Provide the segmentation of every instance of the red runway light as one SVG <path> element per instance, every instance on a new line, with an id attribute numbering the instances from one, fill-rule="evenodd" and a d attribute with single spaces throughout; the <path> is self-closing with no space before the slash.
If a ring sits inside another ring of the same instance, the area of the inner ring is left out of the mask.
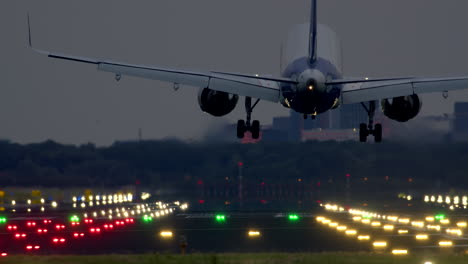
<path id="1" fill-rule="evenodd" d="M 84 219 L 84 222 L 87 224 L 92 224 L 93 223 L 93 219 Z"/>
<path id="2" fill-rule="evenodd" d="M 21 234 L 17 233 L 16 235 L 15 233 L 15 238 L 19 239 L 20 238 L 25 238 L 26 236 L 26 234 L 25 233 Z"/>
<path id="3" fill-rule="evenodd" d="M 43 220 L 43 223 L 45 224 L 49 224 L 53 221 L 51 220 L 45 219 L 47 220 Z"/>
<path id="4" fill-rule="evenodd" d="M 130 223 L 134 223 L 134 219 L 132 218 L 127 218 L 126 220 L 125 218 L 125 222 Z"/>
<path id="5" fill-rule="evenodd" d="M 65 225 L 56 225 L 55 227 L 57 230 L 64 229 L 65 229 Z"/>
<path id="6" fill-rule="evenodd" d="M 74 233 L 73 236 L 75 238 L 84 237 L 84 233 Z"/>
<path id="7" fill-rule="evenodd" d="M 78 222 L 72 222 L 71 225 L 74 226 L 78 226 L 81 224 Z"/>
<path id="8" fill-rule="evenodd" d="M 52 242 L 55 243 L 64 243 L 65 242 L 65 238 L 53 238 Z"/>
<path id="9" fill-rule="evenodd" d="M 29 245 L 27 245 L 26 248 L 28 250 L 32 250 L 33 248 L 33 246 Z"/>
<path id="10" fill-rule="evenodd" d="M 46 229 L 39 229 L 38 228 L 37 233 L 41 234 L 46 233 L 49 231 Z"/>
<path id="11" fill-rule="evenodd" d="M 15 225 L 8 225 L 7 228 L 9 230 L 17 230 L 17 226 Z"/>
<path id="12" fill-rule="evenodd" d="M 8 254 L 4 252 L 0 254 L 1 257 L 6 257 Z"/>
<path id="13" fill-rule="evenodd" d="M 29 227 L 33 227 L 37 225 L 36 224 L 35 222 L 27 222 L 27 226 Z"/>
<path id="14" fill-rule="evenodd" d="M 40 249 L 40 246 L 36 245 L 37 246 L 34 246 L 35 251 L 36 250 Z"/>

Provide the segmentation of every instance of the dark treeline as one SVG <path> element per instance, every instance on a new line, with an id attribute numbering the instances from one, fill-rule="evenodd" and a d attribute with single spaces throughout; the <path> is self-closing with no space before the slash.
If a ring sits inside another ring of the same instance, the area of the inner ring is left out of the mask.
<path id="1" fill-rule="evenodd" d="M 123 143 L 117 143 L 108 147 L 97 147 L 92 144 L 78 146 L 57 144 L 51 140 L 43 143 L 23 145 L 6 142 L 0 142 L 0 184 L 4 186 L 45 186 L 56 187 L 79 186 L 118 186 L 139 183 L 145 187 L 192 188 L 201 182 L 205 184 L 224 184 L 237 181 L 238 162 L 244 162 L 243 172 L 246 183 L 288 184 L 297 183 L 317 185 L 344 184 L 346 174 L 350 174 L 353 183 L 366 184 L 378 188 L 391 184 L 405 188 L 426 188 L 446 190 L 453 188 L 468 188 L 468 144 L 435 144 L 429 145 L 400 143 L 362 144 L 354 142 L 319 142 L 268 144 L 216 144 L 186 143 L 174 141 L 150 141 Z"/>

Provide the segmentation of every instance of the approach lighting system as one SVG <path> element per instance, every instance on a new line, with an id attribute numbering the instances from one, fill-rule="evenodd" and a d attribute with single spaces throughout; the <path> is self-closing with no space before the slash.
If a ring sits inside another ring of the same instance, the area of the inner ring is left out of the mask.
<path id="1" fill-rule="evenodd" d="M 219 223 L 227 221 L 226 220 L 226 216 L 223 214 L 217 214 L 215 217 L 216 222 L 220 222 Z"/>

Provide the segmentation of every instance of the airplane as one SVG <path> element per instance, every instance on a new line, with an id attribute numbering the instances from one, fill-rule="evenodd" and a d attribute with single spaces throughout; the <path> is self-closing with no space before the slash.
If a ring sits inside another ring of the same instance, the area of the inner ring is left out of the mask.
<path id="1" fill-rule="evenodd" d="M 468 76 L 445 78 L 345 78 L 341 69 L 341 46 L 336 33 L 326 26 L 317 23 L 317 0 L 311 0 L 310 23 L 295 26 L 290 30 L 286 44 L 281 53 L 281 70 L 283 74 L 279 77 L 261 76 L 257 74 L 230 73 L 215 71 L 191 71 L 153 66 L 136 65 L 68 55 L 36 49 L 32 46 L 30 21 L 28 13 L 29 47 L 36 51 L 51 58 L 96 65 L 99 71 L 114 73 L 117 82 L 125 75 L 150 79 L 173 83 L 176 90 L 182 85 L 199 88 L 198 100 L 201 110 L 213 116 L 218 117 L 227 115 L 235 109 L 241 96 L 245 96 L 246 119 L 237 121 L 237 137 L 242 139 L 247 131 L 251 132 L 252 138 L 256 139 L 260 137 L 260 122 L 256 120 L 252 121 L 252 112 L 260 100 L 276 103 L 302 114 L 306 120 L 310 116 L 313 120 L 318 115 L 347 104 L 361 104 L 367 113 L 369 122 L 360 124 L 359 129 L 359 140 L 365 143 L 371 134 L 377 143 L 382 142 L 382 124 L 374 124 L 374 118 L 379 102 L 383 114 L 390 119 L 400 122 L 406 122 L 416 117 L 420 111 L 423 104 L 418 94 L 438 92 L 448 93 L 448 91 L 468 88 Z"/>

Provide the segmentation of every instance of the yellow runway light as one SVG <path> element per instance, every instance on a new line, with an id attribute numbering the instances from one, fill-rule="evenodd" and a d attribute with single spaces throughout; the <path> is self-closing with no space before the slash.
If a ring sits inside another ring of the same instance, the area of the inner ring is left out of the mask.
<path id="1" fill-rule="evenodd" d="M 435 218 L 431 216 L 429 216 L 424 219 L 428 222 L 434 222 L 435 220 Z"/>
<path id="2" fill-rule="evenodd" d="M 346 230 L 345 233 L 347 236 L 353 236 L 357 235 L 357 231 L 355 230 Z"/>
<path id="3" fill-rule="evenodd" d="M 381 225 L 381 223 L 377 221 L 375 221 L 371 223 L 371 226 L 374 227 L 380 227 Z"/>
<path id="4" fill-rule="evenodd" d="M 371 220 L 370 222 L 370 219 L 363 219 L 360 221 L 364 224 L 370 224 Z"/>
<path id="5" fill-rule="evenodd" d="M 339 231 L 343 231 L 347 230 L 347 227 L 345 226 L 337 226 L 337 230 Z"/>
<path id="6" fill-rule="evenodd" d="M 160 234 L 161 237 L 166 238 L 172 238 L 173 234 L 171 231 L 161 231 Z"/>
<path id="7" fill-rule="evenodd" d="M 387 242 L 385 241 L 376 241 L 373 243 L 373 247 L 378 248 L 383 248 L 387 247 Z"/>
<path id="8" fill-rule="evenodd" d="M 394 230 L 394 226 L 392 225 L 384 225 L 383 229 L 386 231 L 393 231 Z"/>
<path id="9" fill-rule="evenodd" d="M 448 219 L 443 219 L 439 221 L 441 222 L 440 223 L 444 225 L 450 224 L 450 220 Z"/>
<path id="10" fill-rule="evenodd" d="M 416 240 L 428 240 L 429 236 L 426 234 L 418 234 L 415 236 Z"/>
<path id="11" fill-rule="evenodd" d="M 354 216 L 353 219 L 353 221 L 361 221 L 362 217 L 358 216 Z"/>
<path id="12" fill-rule="evenodd" d="M 404 249 L 394 249 L 393 251 L 392 249 L 392 254 L 395 255 L 406 255 L 408 254 L 408 250 Z"/>
<path id="13" fill-rule="evenodd" d="M 339 224 L 335 222 L 331 222 L 330 224 L 329 222 L 329 227 L 337 227 L 338 225 Z"/>
<path id="14" fill-rule="evenodd" d="M 324 224 L 329 224 L 331 221 L 332 220 L 326 219 L 321 222 Z"/>
<path id="15" fill-rule="evenodd" d="M 423 228 L 424 226 L 424 222 L 422 221 L 414 221 L 410 223 L 412 224 L 411 225 L 415 227 L 418 227 Z"/>
<path id="16" fill-rule="evenodd" d="M 360 235 L 357 237 L 359 241 L 365 241 L 370 240 L 370 236 L 368 235 Z"/>
<path id="17" fill-rule="evenodd" d="M 442 247 L 451 247 L 453 246 L 453 242 L 452 241 L 442 240 L 443 241 L 439 241 L 439 246 Z"/>
<path id="18" fill-rule="evenodd" d="M 410 221 L 410 219 L 408 218 L 401 218 L 397 221 L 400 223 L 404 224 L 408 224 Z"/>
<path id="19" fill-rule="evenodd" d="M 409 231 L 405 229 L 400 229 L 399 231 L 398 229 L 398 234 L 408 234 Z"/>
<path id="20" fill-rule="evenodd" d="M 262 234 L 258 231 L 256 230 L 251 230 L 248 232 L 248 236 L 251 237 L 258 237 Z"/>
<path id="21" fill-rule="evenodd" d="M 321 222 L 327 218 L 320 216 L 318 217 L 316 217 L 316 221 Z"/>
<path id="22" fill-rule="evenodd" d="M 440 231 L 441 228 L 440 225 L 427 225 L 427 229 L 433 230 Z"/>
<path id="23" fill-rule="evenodd" d="M 461 228 L 466 228 L 467 227 L 467 223 L 465 222 L 459 222 L 458 221 L 457 226 Z"/>
<path id="24" fill-rule="evenodd" d="M 389 216 L 388 215 L 387 220 L 394 222 L 396 222 L 398 220 L 398 216 Z"/>
<path id="25" fill-rule="evenodd" d="M 463 232 L 459 229 L 446 229 L 446 233 L 453 235 L 462 236 L 463 234 Z"/>

